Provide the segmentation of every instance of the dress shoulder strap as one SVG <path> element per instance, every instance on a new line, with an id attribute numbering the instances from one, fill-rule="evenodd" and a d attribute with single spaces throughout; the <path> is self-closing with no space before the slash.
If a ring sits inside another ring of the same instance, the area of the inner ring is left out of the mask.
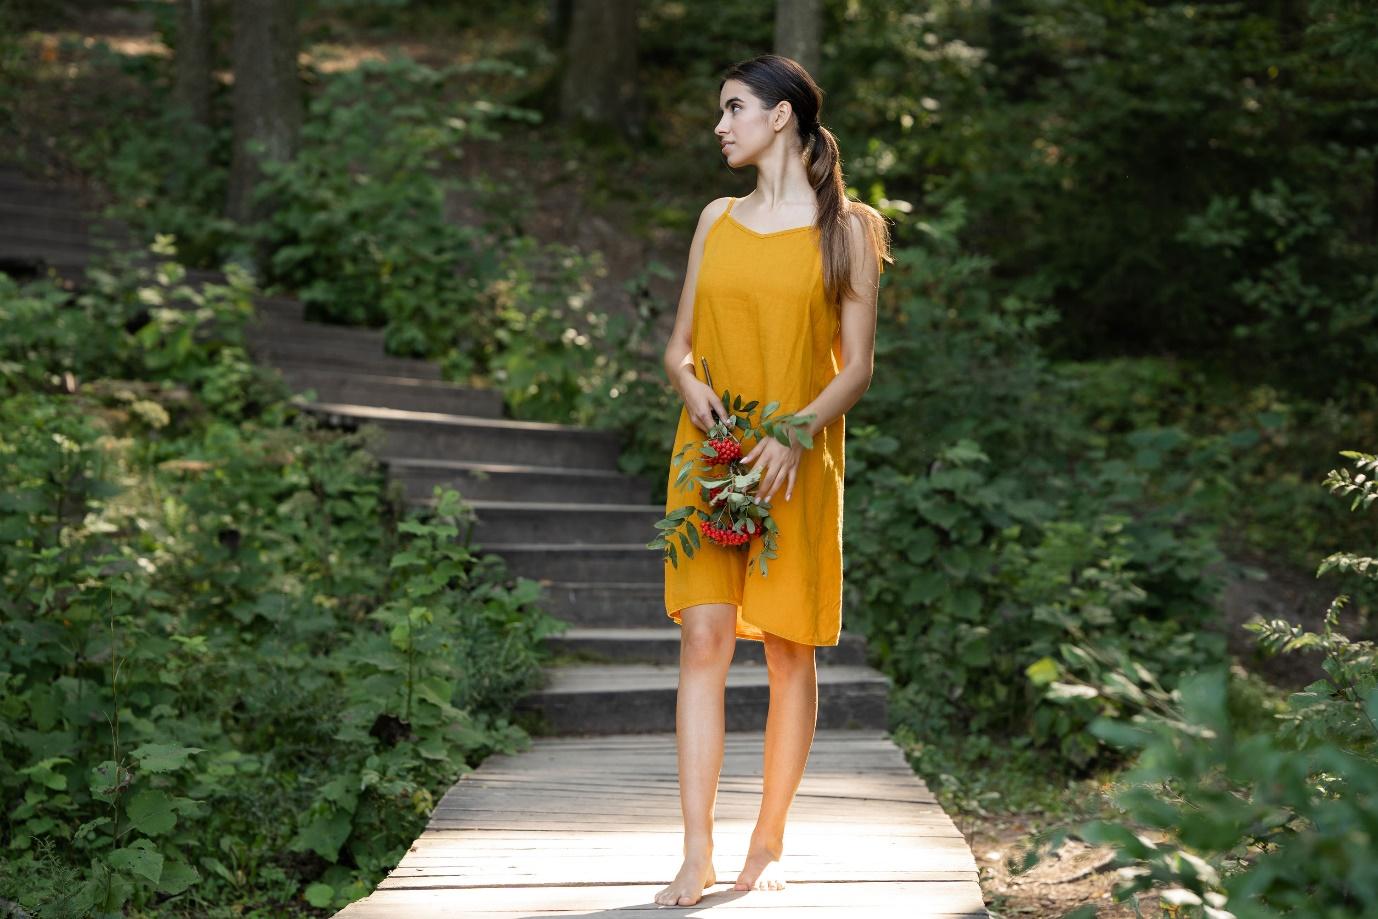
<path id="1" fill-rule="evenodd" d="M 735 197 L 729 196 L 727 208 L 724 212 L 725 215 L 730 213 L 733 206 L 735 202 Z"/>

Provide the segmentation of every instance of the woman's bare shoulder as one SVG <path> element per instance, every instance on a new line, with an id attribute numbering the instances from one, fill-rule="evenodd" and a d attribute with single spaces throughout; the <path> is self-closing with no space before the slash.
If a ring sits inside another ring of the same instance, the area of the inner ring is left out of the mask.
<path id="1" fill-rule="evenodd" d="M 729 203 L 732 199 L 730 196 L 723 196 L 712 200 L 701 210 L 700 221 L 700 225 L 707 225 L 712 223 L 718 219 L 726 210 Z"/>

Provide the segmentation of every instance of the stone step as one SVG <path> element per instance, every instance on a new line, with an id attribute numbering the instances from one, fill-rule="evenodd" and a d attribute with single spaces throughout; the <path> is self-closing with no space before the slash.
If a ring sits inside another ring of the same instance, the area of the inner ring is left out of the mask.
<path id="1" fill-rule="evenodd" d="M 92 260 L 94 253 L 90 246 L 64 246 L 19 239 L 0 244 L 0 259 L 7 263 L 28 265 L 36 269 L 51 266 L 64 276 L 76 274 Z"/>
<path id="2" fill-rule="evenodd" d="M 247 350 L 256 362 L 278 367 L 288 366 L 332 370 L 339 372 L 361 372 L 373 375 L 410 377 L 419 379 L 440 380 L 440 365 L 419 359 L 395 357 L 384 354 L 379 347 L 371 347 L 366 343 L 344 344 L 250 334 L 246 336 Z"/>
<path id="3" fill-rule="evenodd" d="M 533 542 L 578 544 L 597 543 L 633 543 L 640 538 L 644 543 L 656 537 L 657 531 L 654 524 L 664 516 L 663 505 L 595 503 L 580 503 L 573 494 L 562 501 L 508 501 L 474 500 L 467 501 L 475 515 L 474 539 L 482 544 Z"/>
<path id="4" fill-rule="evenodd" d="M 502 556 L 512 575 L 539 580 L 597 582 L 639 582 L 663 585 L 665 561 L 659 551 L 647 548 L 648 539 L 641 542 L 615 544 L 509 543 L 486 543 L 481 547 L 486 551 Z"/>
<path id="5" fill-rule="evenodd" d="M 389 468 L 391 476 L 402 483 L 409 503 L 432 504 L 435 485 L 447 485 L 458 491 L 466 500 L 509 501 L 523 500 L 540 501 L 577 500 L 592 503 L 632 504 L 644 501 L 651 489 L 650 481 L 612 470 L 419 459 L 384 456 L 381 461 Z"/>
<path id="6" fill-rule="evenodd" d="M 381 452 L 387 455 L 403 455 L 416 458 L 554 465 L 615 469 L 621 443 L 617 432 L 561 424 L 500 419 L 432 412 L 420 412 L 353 404 L 296 401 L 301 408 L 321 417 L 325 422 L 349 428 L 370 422 L 384 431 L 386 442 Z"/>
<path id="7" fill-rule="evenodd" d="M 287 315 L 282 311 L 271 309 L 257 309 L 255 315 L 245 326 L 246 336 L 267 341 L 275 339 L 306 341 L 334 346 L 353 347 L 388 356 L 385 350 L 385 330 L 377 328 L 313 321 Z"/>
<path id="8" fill-rule="evenodd" d="M 620 627 L 642 627 L 671 622 L 665 614 L 663 572 L 656 579 L 626 582 L 604 581 L 546 580 L 542 583 L 542 607 L 556 617 L 583 627 L 615 628 Z"/>
<path id="9" fill-rule="evenodd" d="M 546 668 L 546 686 L 522 698 L 516 707 L 533 733 L 556 735 L 634 733 L 674 730 L 680 668 L 676 665 L 638 664 L 575 665 Z M 842 665 L 818 666 L 818 729 L 888 729 L 888 697 L 891 681 L 873 668 Z M 725 697 L 725 729 L 731 731 L 763 731 L 770 699 L 767 669 L 759 664 L 733 664 L 727 675 Z"/>
<path id="10" fill-rule="evenodd" d="M 493 418 L 501 418 L 503 411 L 503 395 L 496 390 L 478 389 L 444 381 L 405 376 L 382 375 L 288 363 L 276 366 L 289 386 L 298 394 L 314 388 L 316 394 L 313 402 L 346 403 L 411 411 L 445 413 Z M 431 490 L 427 485 L 420 494 L 430 496 Z M 438 461 L 417 460 L 418 464 Z"/>
<path id="11" fill-rule="evenodd" d="M 0 270 L 19 275 L 46 276 L 50 267 L 60 277 L 79 287 L 86 283 L 87 268 L 94 258 L 103 254 L 98 250 L 82 249 L 44 244 L 16 243 L 0 247 Z M 187 268 L 182 283 L 195 288 L 207 283 L 226 284 L 228 280 L 222 271 Z M 137 265 L 141 264 L 152 268 L 165 260 L 146 251 L 134 251 L 128 259 Z"/>
<path id="12" fill-rule="evenodd" d="M 0 202 L 37 206 L 44 206 L 91 213 L 100 210 L 93 197 L 80 190 L 30 177 L 14 170 L 0 170 Z"/>
<path id="13" fill-rule="evenodd" d="M 554 653 L 570 655 L 588 662 L 677 664 L 680 656 L 682 627 L 661 616 L 670 625 L 635 628 L 601 628 L 580 626 L 568 629 L 563 634 L 545 637 L 544 644 Z M 838 646 L 819 646 L 815 653 L 818 664 L 866 666 L 866 643 L 863 636 L 843 631 Z M 735 663 L 764 663 L 764 642 L 738 638 L 734 658 Z"/>
<path id="14" fill-rule="evenodd" d="M 305 303 L 295 298 L 270 294 L 256 295 L 253 299 L 258 318 L 265 321 L 278 320 L 306 322 L 304 317 Z"/>
<path id="15" fill-rule="evenodd" d="M 79 209 L 43 204 L 28 204 L 11 200 L 0 193 L 0 232 L 34 234 L 34 237 L 85 240 L 93 235 L 112 238 L 136 246 L 131 230 L 125 221 L 95 216 Z"/>

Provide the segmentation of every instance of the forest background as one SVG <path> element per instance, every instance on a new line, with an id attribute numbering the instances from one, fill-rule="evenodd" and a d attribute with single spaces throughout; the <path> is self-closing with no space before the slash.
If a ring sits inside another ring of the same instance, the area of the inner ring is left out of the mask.
<path id="1" fill-rule="evenodd" d="M 0 752 L 0 898 L 41 915 L 325 915 L 373 889 L 458 772 L 524 740 L 511 703 L 537 678 L 549 629 L 535 586 L 455 536 L 466 515 L 455 492 L 426 513 L 405 513 L 359 437 L 317 428 L 291 407 L 281 383 L 246 358 L 240 333 L 253 292 L 292 294 L 315 319 L 385 328 L 389 352 L 438 360 L 448 379 L 501 391 L 507 416 L 619 430 L 624 471 L 662 479 L 679 406 L 660 366 L 693 228 L 705 202 L 750 191 L 754 175 L 725 168 L 712 131 L 720 72 L 766 49 L 799 58 L 827 92 L 821 118 L 839 138 L 849 192 L 893 219 L 895 265 L 882 277 L 874 384 L 848 415 L 845 615 L 894 681 L 894 734 L 946 808 L 1015 850 L 996 873 L 1011 880 L 1072 838 L 1114 850 L 1121 898 L 1147 891 L 1172 915 L 1359 915 L 1378 908 L 1378 874 L 1361 860 L 1378 828 L 1371 504 L 1378 419 L 1378 10 L 1363 1 L 972 0 L 685 3 L 660 0 L 448 3 L 404 0 L 65 3 L 13 0 L 0 13 L 0 125 L 13 161 L 38 173 L 91 183 L 165 261 L 159 271 L 113 267 L 75 300 L 47 281 L 0 276 Z M 221 334 L 196 336 L 178 266 L 229 271 L 199 305 Z M 1018 905 L 1018 892 L 990 888 L 992 907 Z"/>

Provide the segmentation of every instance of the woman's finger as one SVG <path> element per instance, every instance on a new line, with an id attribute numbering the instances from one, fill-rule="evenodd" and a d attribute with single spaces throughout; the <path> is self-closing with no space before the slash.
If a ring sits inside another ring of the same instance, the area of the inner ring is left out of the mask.
<path id="1" fill-rule="evenodd" d="M 791 499 L 796 477 L 796 470 L 792 468 L 789 473 L 785 497 L 786 501 Z"/>
<path id="2" fill-rule="evenodd" d="M 763 478 L 758 487 L 756 503 L 758 504 L 768 499 L 773 492 L 774 483 L 778 480 L 778 472 L 776 468 L 772 467 Z"/>
<path id="3" fill-rule="evenodd" d="M 785 484 L 787 480 L 791 480 L 794 473 L 795 465 L 790 465 L 788 469 L 782 469 L 773 482 L 769 493 L 767 496 L 767 500 L 773 499 L 774 496 L 779 490 Z"/>
<path id="4" fill-rule="evenodd" d="M 755 471 L 766 459 L 767 454 L 763 444 L 759 444 L 751 451 L 757 455 L 750 468 L 751 471 Z"/>

